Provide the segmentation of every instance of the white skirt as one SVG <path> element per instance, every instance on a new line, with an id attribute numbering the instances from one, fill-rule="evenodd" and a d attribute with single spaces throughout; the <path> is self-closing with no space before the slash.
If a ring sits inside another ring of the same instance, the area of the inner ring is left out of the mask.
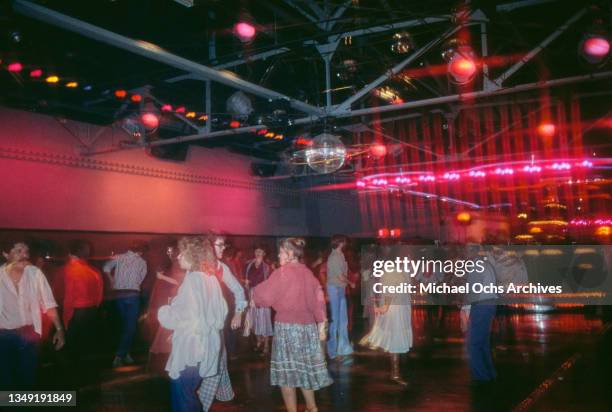
<path id="1" fill-rule="evenodd" d="M 390 353 L 405 353 L 409 351 L 413 344 L 413 340 L 411 320 L 411 305 L 390 305 L 387 312 L 377 316 L 371 331 L 360 341 L 360 344 L 375 349 L 381 349 Z"/>

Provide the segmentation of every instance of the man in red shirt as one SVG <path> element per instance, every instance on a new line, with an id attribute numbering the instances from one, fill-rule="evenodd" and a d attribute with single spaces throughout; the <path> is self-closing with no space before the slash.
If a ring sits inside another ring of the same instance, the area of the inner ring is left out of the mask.
<path id="1" fill-rule="evenodd" d="M 82 365 L 83 355 L 91 350 L 91 346 L 94 342 L 98 307 L 103 300 L 103 282 L 101 274 L 85 260 L 90 255 L 91 247 L 86 241 L 74 241 L 71 245 L 67 263 L 63 266 L 64 280 L 63 320 L 67 330 L 67 347 L 68 353 L 77 366 Z"/>

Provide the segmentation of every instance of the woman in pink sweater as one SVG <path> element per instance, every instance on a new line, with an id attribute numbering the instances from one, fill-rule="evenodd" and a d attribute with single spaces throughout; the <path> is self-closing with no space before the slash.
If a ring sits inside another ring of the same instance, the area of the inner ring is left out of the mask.
<path id="1" fill-rule="evenodd" d="M 297 412 L 297 403 L 296 388 L 300 388 L 305 399 L 308 412 L 317 412 L 314 391 L 330 385 L 332 381 L 328 371 L 321 344 L 326 338 L 326 326 L 327 320 L 324 296 L 321 285 L 308 268 L 299 261 L 303 254 L 305 242 L 302 238 L 285 238 L 279 244 L 279 260 L 281 266 L 272 273 L 268 279 L 253 289 L 253 300 L 256 306 L 273 308 L 276 312 L 271 363 L 271 385 L 280 386 L 285 406 L 289 412 Z"/>

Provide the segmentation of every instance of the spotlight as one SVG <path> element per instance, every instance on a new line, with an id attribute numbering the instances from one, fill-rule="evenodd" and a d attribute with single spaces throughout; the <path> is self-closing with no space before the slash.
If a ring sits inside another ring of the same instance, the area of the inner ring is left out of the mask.
<path id="1" fill-rule="evenodd" d="M 393 35 L 393 42 L 391 46 L 391 52 L 398 54 L 405 54 L 409 52 L 413 49 L 413 43 L 412 36 L 408 32 L 404 31 L 402 32 L 398 32 Z"/>
<path id="2" fill-rule="evenodd" d="M 160 122 L 160 118 L 156 113 L 150 112 L 145 112 L 139 117 L 142 123 L 145 128 L 146 133 L 151 133 L 155 131 L 159 126 Z"/>
<path id="3" fill-rule="evenodd" d="M 121 89 L 114 91 L 114 93 L 115 97 L 119 99 L 123 99 L 127 96 L 127 92 L 125 90 Z"/>
<path id="4" fill-rule="evenodd" d="M 240 122 L 236 120 L 232 120 L 231 122 L 230 120 L 229 127 L 232 128 L 238 128 L 242 125 L 241 124 Z"/>
<path id="5" fill-rule="evenodd" d="M 77 88 L 78 86 L 78 82 L 74 81 L 73 81 L 66 83 L 65 87 L 66 86 L 68 88 Z"/>
<path id="6" fill-rule="evenodd" d="M 163 104 L 161 107 L 161 111 L 164 112 L 171 112 L 173 109 L 172 105 L 168 104 Z"/>
<path id="7" fill-rule="evenodd" d="M 553 137 L 556 133 L 556 127 L 554 124 L 550 123 L 543 123 L 538 126 L 537 131 L 540 136 L 544 138 L 549 138 Z"/>
<path id="8" fill-rule="evenodd" d="M 185 114 L 186 112 L 186 108 L 183 106 L 181 106 L 176 108 L 175 112 L 181 114 Z"/>
<path id="9" fill-rule="evenodd" d="M 607 36 L 600 34 L 587 34 L 582 40 L 579 46 L 579 52 L 584 61 L 592 65 L 604 65 L 610 56 L 610 41 Z"/>
<path id="10" fill-rule="evenodd" d="M 18 73 L 22 71 L 23 67 L 23 66 L 21 63 L 17 62 L 12 62 L 14 63 L 10 63 L 7 67 L 8 71 L 14 73 Z"/>
<path id="11" fill-rule="evenodd" d="M 374 144 L 370 149 L 371 153 L 376 157 L 384 157 L 387 153 L 387 149 L 385 145 L 383 144 Z"/>
<path id="12" fill-rule="evenodd" d="M 240 21 L 234 25 L 233 31 L 234 33 L 242 43 L 247 43 L 251 42 L 254 38 L 256 34 L 256 30 L 255 26 L 250 23 L 246 21 Z"/>
<path id="13" fill-rule="evenodd" d="M 466 224 L 470 223 L 472 218 L 470 214 L 467 212 L 461 212 L 456 215 L 456 219 L 459 223 Z"/>
<path id="14" fill-rule="evenodd" d="M 30 75 L 31 78 L 41 78 L 43 73 L 41 69 L 34 69 L 32 70 L 31 70 L 29 75 Z"/>
<path id="15" fill-rule="evenodd" d="M 448 75 L 451 82 L 460 85 L 465 85 L 473 80 L 477 71 L 476 60 L 476 56 L 471 47 L 467 45 L 458 45 L 456 40 L 450 42 L 446 50 L 443 51 L 442 56 L 448 63 L 447 68 Z"/>
<path id="16" fill-rule="evenodd" d="M 45 80 L 47 83 L 54 84 L 59 82 L 59 77 L 55 75 L 50 75 L 52 76 L 48 76 Z"/>
<path id="17" fill-rule="evenodd" d="M 139 94 L 135 94 L 130 97 L 131 102 L 138 103 L 142 101 L 142 96 Z"/>

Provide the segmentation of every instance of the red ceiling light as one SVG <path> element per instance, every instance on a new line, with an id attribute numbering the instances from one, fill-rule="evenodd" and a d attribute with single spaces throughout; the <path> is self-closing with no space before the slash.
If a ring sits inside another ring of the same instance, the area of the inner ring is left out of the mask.
<path id="1" fill-rule="evenodd" d="M 41 78 L 43 73 L 41 69 L 33 69 L 35 70 L 31 70 L 29 75 L 30 75 L 31 78 Z"/>
<path id="2" fill-rule="evenodd" d="M 579 47 L 579 53 L 586 62 L 593 65 L 604 64 L 610 55 L 610 41 L 606 36 L 599 34 L 590 34 L 584 37 Z"/>
<path id="3" fill-rule="evenodd" d="M 460 85 L 465 85 L 473 80 L 477 72 L 476 55 L 470 45 L 466 44 L 458 44 L 460 41 L 454 40 L 449 43 L 448 48 L 443 51 L 442 56 L 447 62 L 447 69 L 449 80 L 454 83 Z"/>
<path id="4" fill-rule="evenodd" d="M 450 75 L 453 81 L 458 84 L 466 84 L 472 80 L 476 72 L 476 66 L 475 62 L 471 59 L 464 56 L 458 54 L 457 56 L 452 59 L 449 64 L 448 69 Z"/>
<path id="5" fill-rule="evenodd" d="M 142 123 L 147 131 L 147 132 L 151 132 L 158 128 L 160 123 L 160 119 L 158 115 L 154 113 L 148 112 L 144 112 L 140 117 Z"/>
<path id="6" fill-rule="evenodd" d="M 382 228 L 378 230 L 378 237 L 381 238 L 385 238 L 389 237 L 390 233 L 390 232 L 388 228 Z"/>
<path id="7" fill-rule="evenodd" d="M 142 100 L 142 96 L 138 94 L 135 94 L 130 97 L 130 98 L 132 102 L 137 103 L 141 102 Z"/>
<path id="8" fill-rule="evenodd" d="M 114 91 L 114 93 L 115 97 L 119 99 L 123 99 L 127 96 L 127 92 L 125 90 L 121 89 Z"/>
<path id="9" fill-rule="evenodd" d="M 176 113 L 185 114 L 186 112 L 186 108 L 183 106 L 181 106 L 176 108 Z"/>
<path id="10" fill-rule="evenodd" d="M 246 43 L 251 42 L 254 38 L 256 34 L 256 30 L 255 26 L 248 22 L 244 21 L 240 21 L 234 25 L 234 34 L 238 37 L 241 42 Z"/>
<path id="11" fill-rule="evenodd" d="M 384 157 L 387 153 L 387 147 L 383 144 L 376 144 L 370 147 L 371 154 L 377 157 Z"/>
<path id="12" fill-rule="evenodd" d="M 9 72 L 16 73 L 22 72 L 23 66 L 21 63 L 17 62 L 14 62 L 9 64 L 8 64 L 7 68 Z"/>
<path id="13" fill-rule="evenodd" d="M 229 127 L 232 128 L 237 128 L 241 126 L 241 124 L 240 122 L 236 120 L 232 120 L 229 124 Z"/>
<path id="14" fill-rule="evenodd" d="M 163 104 L 161 107 L 161 111 L 166 112 L 171 112 L 173 109 L 172 105 L 168 104 Z"/>
<path id="15" fill-rule="evenodd" d="M 549 138 L 553 137 L 556 133 L 556 127 L 554 124 L 550 123 L 543 123 L 538 126 L 537 131 L 540 136 L 544 138 Z"/>

